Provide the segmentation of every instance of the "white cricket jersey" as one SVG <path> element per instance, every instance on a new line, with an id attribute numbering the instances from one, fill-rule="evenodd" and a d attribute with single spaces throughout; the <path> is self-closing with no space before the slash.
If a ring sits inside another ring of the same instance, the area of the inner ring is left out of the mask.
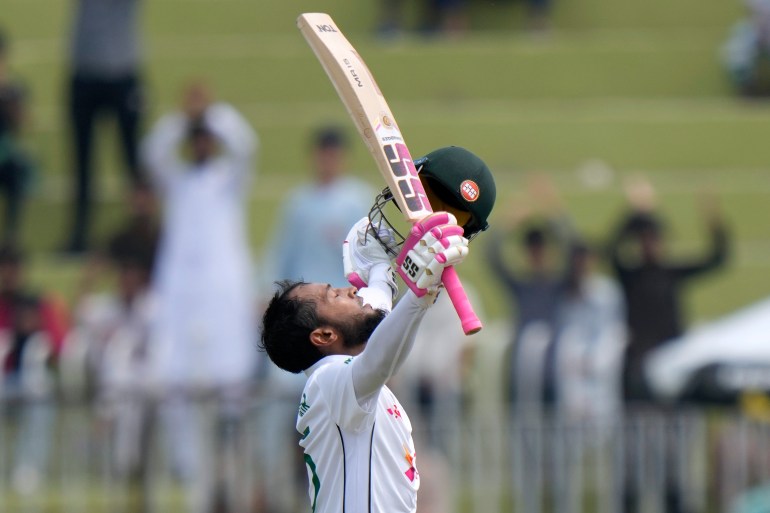
<path id="1" fill-rule="evenodd" d="M 395 396 L 386 386 L 363 409 L 356 400 L 351 373 L 353 357 L 341 355 L 326 356 L 306 371 L 309 377 L 304 389 L 299 408 L 296 427 L 302 436 L 300 443 L 304 450 L 309 479 L 309 495 L 313 513 L 412 513 L 416 511 L 416 496 L 420 481 L 416 463 L 411 423 Z"/>

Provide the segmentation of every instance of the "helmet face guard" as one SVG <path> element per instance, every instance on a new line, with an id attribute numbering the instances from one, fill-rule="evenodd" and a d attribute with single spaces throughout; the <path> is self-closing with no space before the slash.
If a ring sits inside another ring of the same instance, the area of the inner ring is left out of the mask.
<path id="1" fill-rule="evenodd" d="M 397 210 L 398 207 L 389 188 L 386 187 L 376 196 L 375 201 L 370 209 L 368 217 L 370 230 L 367 230 L 367 236 L 370 234 L 375 237 L 392 257 L 397 257 L 401 247 L 405 240 L 405 237 L 387 217 L 385 210 L 391 203 Z M 387 232 L 380 231 L 384 228 L 393 232 L 396 241 L 390 240 L 383 240 L 378 234 Z M 467 223 L 464 227 L 466 232 L 464 236 L 471 242 L 482 230 L 468 232 Z M 449 211 L 458 217 L 455 213 Z"/>
<path id="2" fill-rule="evenodd" d="M 375 201 L 369 212 L 369 229 L 365 234 L 374 236 L 386 250 L 389 255 L 394 258 L 398 256 L 401 247 L 405 240 L 405 236 L 386 218 L 385 209 L 391 203 L 398 208 L 391 192 L 387 186 L 381 193 L 376 196 Z M 392 231 L 396 239 L 395 241 L 386 241 L 381 238 L 379 234 L 383 233 L 382 228 Z"/>

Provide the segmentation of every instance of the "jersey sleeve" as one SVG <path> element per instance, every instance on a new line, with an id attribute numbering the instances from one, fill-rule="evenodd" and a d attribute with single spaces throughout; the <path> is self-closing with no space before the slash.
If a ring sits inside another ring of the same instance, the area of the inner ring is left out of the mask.
<path id="1" fill-rule="evenodd" d="M 417 298 L 413 293 L 407 293 L 398 303 L 391 313 L 384 319 L 370 337 L 365 349 L 351 364 L 354 389 L 359 403 L 365 405 L 378 395 L 380 389 L 398 370 L 406 359 L 412 348 L 417 331 L 427 309 L 432 305 L 435 298 L 428 294 L 422 298 Z"/>
<path id="2" fill-rule="evenodd" d="M 376 398 L 361 405 L 357 399 L 353 385 L 352 366 L 353 357 L 343 362 L 328 365 L 320 370 L 316 379 L 316 383 L 328 407 L 332 421 L 341 428 L 353 431 L 359 431 L 373 424 L 376 404 Z"/>

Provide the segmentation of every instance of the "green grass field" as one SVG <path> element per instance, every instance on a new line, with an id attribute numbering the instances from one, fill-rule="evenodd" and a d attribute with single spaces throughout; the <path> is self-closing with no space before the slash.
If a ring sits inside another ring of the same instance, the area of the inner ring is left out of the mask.
<path id="1" fill-rule="evenodd" d="M 241 0 L 146 0 L 144 13 L 151 120 L 176 104 L 181 86 L 189 77 L 205 77 L 222 97 L 240 107 L 258 131 L 262 143 L 258 175 L 250 202 L 252 242 L 259 255 L 274 225 L 271 215 L 289 188 L 306 178 L 306 142 L 309 129 L 329 120 L 352 125 L 316 59 L 294 26 L 295 17 L 302 11 L 329 11 L 364 57 L 381 85 L 415 156 L 442 145 L 457 144 L 471 148 L 488 162 L 498 181 L 499 201 L 492 222 L 502 218 L 532 172 L 547 172 L 559 186 L 579 226 L 592 235 L 607 233 L 622 203 L 621 182 L 629 174 L 646 173 L 660 192 L 664 211 L 671 219 L 675 253 L 699 249 L 701 241 L 694 194 L 702 184 L 718 189 L 737 242 L 729 270 L 699 282 L 688 298 L 693 321 L 709 319 L 766 296 L 770 291 L 770 230 L 766 218 L 770 187 L 770 104 L 748 103 L 734 98 L 720 68 L 719 47 L 733 22 L 741 15 L 739 2 L 592 0 L 557 1 L 552 35 L 535 37 L 523 31 L 523 8 L 516 2 L 471 2 L 471 32 L 460 39 L 422 38 L 411 34 L 389 44 L 375 38 L 377 2 Z M 27 80 L 33 95 L 29 144 L 40 157 L 43 170 L 26 221 L 24 240 L 35 256 L 33 276 L 39 285 L 70 295 L 80 264 L 56 261 L 51 252 L 62 242 L 67 218 L 68 173 L 63 111 L 70 2 L 46 0 L 0 0 L 0 23 L 13 39 L 12 58 L 16 72 Z M 107 133 L 99 153 L 99 232 L 109 229 L 121 212 L 121 177 L 110 154 L 115 146 Z M 506 310 L 493 276 L 485 272 L 480 250 L 459 272 L 480 289 L 487 315 L 499 318 Z M 613 168 L 609 182 L 597 189 L 584 183 L 578 170 L 597 158 Z M 357 174 L 379 183 L 364 145 L 356 143 L 352 163 Z M 405 16 L 409 23 L 415 18 L 409 7 Z"/>

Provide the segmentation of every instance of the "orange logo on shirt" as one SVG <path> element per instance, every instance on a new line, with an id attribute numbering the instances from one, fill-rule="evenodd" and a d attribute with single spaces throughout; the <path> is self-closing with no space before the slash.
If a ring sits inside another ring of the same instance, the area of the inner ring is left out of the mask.
<path id="1" fill-rule="evenodd" d="M 415 466 L 416 454 L 412 454 L 409 449 L 406 445 L 403 446 L 405 453 L 405 458 L 410 467 L 405 473 L 408 479 L 412 482 L 420 476 Z"/>

